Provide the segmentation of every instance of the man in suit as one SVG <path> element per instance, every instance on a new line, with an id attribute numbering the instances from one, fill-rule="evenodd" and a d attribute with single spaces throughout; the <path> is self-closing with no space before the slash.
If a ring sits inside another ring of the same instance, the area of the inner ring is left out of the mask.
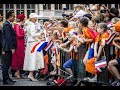
<path id="1" fill-rule="evenodd" d="M 4 24 L 3 25 L 3 40 L 2 45 L 3 45 L 2 49 L 3 49 L 2 55 L 2 59 L 3 71 L 2 70 L 3 78 L 3 84 L 13 84 L 16 82 L 12 80 L 9 76 L 9 75 L 8 71 L 11 65 L 12 59 L 12 55 L 15 51 L 15 50 L 17 47 L 16 35 L 14 30 L 12 26 L 12 25 L 11 21 L 12 23 L 15 19 L 15 14 L 13 12 L 9 11 L 6 15 L 6 20 Z"/>

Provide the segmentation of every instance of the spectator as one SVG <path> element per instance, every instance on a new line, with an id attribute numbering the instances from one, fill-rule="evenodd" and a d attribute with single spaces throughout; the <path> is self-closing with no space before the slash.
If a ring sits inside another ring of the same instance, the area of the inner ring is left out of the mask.
<path id="1" fill-rule="evenodd" d="M 71 21 L 78 18 L 83 17 L 84 13 L 85 14 L 87 13 L 85 12 L 83 7 L 81 6 L 76 6 L 75 9 L 75 13 L 76 11 L 75 15 L 68 21 Z"/>
<path id="2" fill-rule="evenodd" d="M 117 8 L 111 8 L 109 11 L 109 19 L 111 22 L 111 19 L 115 17 L 119 17 L 119 12 Z"/>
<path id="3" fill-rule="evenodd" d="M 119 72 L 120 66 L 119 67 L 120 63 L 120 58 L 115 59 L 111 60 L 110 60 L 108 64 L 108 69 L 111 74 L 116 78 L 118 79 L 116 80 L 110 84 L 113 86 L 120 86 L 120 70 Z M 113 43 L 113 45 L 120 49 L 120 47 L 117 43 L 116 45 L 116 41 L 119 41 L 120 39 L 120 37 L 116 37 L 118 38 L 114 38 Z"/>

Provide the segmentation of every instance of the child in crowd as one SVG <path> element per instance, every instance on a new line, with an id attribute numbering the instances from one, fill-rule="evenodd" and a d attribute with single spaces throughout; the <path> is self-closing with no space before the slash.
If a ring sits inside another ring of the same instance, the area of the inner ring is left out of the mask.
<path id="1" fill-rule="evenodd" d="M 106 41 L 109 37 L 109 33 L 107 31 L 107 25 L 104 23 L 99 23 L 98 26 L 97 30 L 98 34 L 95 40 L 94 51 L 94 58 L 93 56 L 94 62 L 95 62 L 99 60 L 100 60 L 101 57 L 104 52 L 105 54 L 104 50 L 105 44 L 106 46 Z M 97 73 L 95 73 L 95 77 L 94 77 L 91 79 L 88 80 L 91 82 L 96 82 L 97 80 Z M 87 62 L 87 63 L 93 61 L 92 59 Z"/>

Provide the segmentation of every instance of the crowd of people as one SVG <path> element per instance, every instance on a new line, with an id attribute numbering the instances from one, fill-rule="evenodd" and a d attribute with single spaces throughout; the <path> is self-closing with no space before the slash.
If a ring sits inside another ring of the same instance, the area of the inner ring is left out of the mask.
<path id="1" fill-rule="evenodd" d="M 42 70 L 46 68 L 50 63 L 48 63 L 49 58 L 48 57 L 48 53 L 49 49 L 52 53 L 51 52 L 51 65 L 53 66 L 53 70 L 51 70 L 50 74 L 57 74 L 57 72 L 60 76 L 60 71 L 58 70 L 61 66 L 71 75 L 73 75 L 72 66 L 73 62 L 74 63 L 75 69 L 74 69 L 77 74 L 78 70 L 78 55 L 79 57 L 78 48 L 82 45 L 83 45 L 87 44 L 88 46 L 87 51 L 85 55 L 83 60 L 82 60 L 87 72 L 94 74 L 94 78 L 86 78 L 90 81 L 97 81 L 97 69 L 99 72 L 100 68 L 95 69 L 95 62 L 100 61 L 103 55 L 103 53 L 105 57 L 104 47 L 108 44 L 110 44 L 120 49 L 120 45 L 119 44 L 120 38 L 119 34 L 120 30 L 120 23 L 119 10 L 115 8 L 108 9 L 105 5 L 100 5 L 96 4 L 91 8 L 90 9 L 87 5 L 77 6 L 75 7 L 75 11 L 73 15 L 68 18 L 64 17 L 62 20 L 58 20 L 54 17 L 52 17 L 47 21 L 43 23 L 43 25 L 38 22 L 38 16 L 35 12 L 30 14 L 28 19 L 26 21 L 25 18 L 26 16 L 23 14 L 18 14 L 16 17 L 16 22 L 13 26 L 12 22 L 15 20 L 15 13 L 10 11 L 6 15 L 6 20 L 3 25 L 0 29 L 0 39 L 1 61 L 3 80 L 3 84 L 14 84 L 15 82 L 10 78 L 8 70 L 10 69 L 15 72 L 14 76 L 18 79 L 19 79 L 23 78 L 21 72 L 21 70 L 25 72 L 28 72 L 28 78 L 32 81 L 38 81 L 38 80 L 35 76 L 36 72 L 41 73 L 39 74 L 43 73 Z M 111 60 L 110 59 L 107 66 L 109 71 L 116 79 L 115 81 L 110 84 L 113 86 L 119 86 L 120 84 L 120 75 L 119 68 L 116 67 L 120 65 L 120 58 L 115 58 Z M 70 54 L 70 59 L 66 61 L 63 65 L 60 65 L 61 60 L 60 57 L 60 51 L 62 51 Z M 93 67 L 89 64 L 93 62 Z M 73 52 L 75 56 L 73 61 Z"/>

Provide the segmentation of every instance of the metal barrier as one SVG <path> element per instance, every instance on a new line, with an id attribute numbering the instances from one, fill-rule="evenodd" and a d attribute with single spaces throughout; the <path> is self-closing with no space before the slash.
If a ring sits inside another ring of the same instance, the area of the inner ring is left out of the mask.
<path id="1" fill-rule="evenodd" d="M 85 66 L 83 62 L 83 59 L 88 49 L 88 45 L 86 44 L 81 45 L 78 49 L 78 60 L 77 73 L 75 69 L 74 62 L 72 65 L 72 69 L 74 77 L 74 78 L 80 80 L 86 77 L 86 75 Z M 120 54 L 120 51 L 118 50 L 116 51 L 115 47 L 110 45 L 106 45 L 104 48 L 106 57 L 107 63 L 112 59 L 115 59 L 115 56 L 113 57 L 114 54 L 118 54 L 116 56 L 116 59 L 119 58 Z M 97 82 L 100 83 L 108 84 L 110 83 L 110 79 L 109 78 L 110 74 L 107 68 L 108 67 L 106 67 L 102 69 L 102 72 L 97 75 Z M 65 70 L 63 68 L 63 64 L 68 60 L 70 59 L 70 54 L 68 53 L 63 52 L 65 51 L 60 50 L 60 67 L 64 72 Z M 51 51 L 48 51 L 49 60 L 49 64 L 50 63 L 50 60 L 51 62 Z M 73 63 L 75 59 L 75 53 L 73 53 L 71 59 L 72 57 Z M 50 64 L 49 65 L 48 68 L 49 66 L 49 71 L 52 71 L 52 65 Z M 62 72 L 61 74 L 65 76 L 66 76 L 66 73 Z M 72 52 L 74 52 L 73 50 Z"/>
<path id="2" fill-rule="evenodd" d="M 109 72 L 106 66 L 105 68 L 103 68 L 101 73 L 97 74 L 97 82 L 100 83 L 98 82 L 102 83 L 109 84 Z M 110 58 L 110 45 L 106 45 L 104 48 L 106 57 L 107 64 L 109 62 Z"/>
<path id="3" fill-rule="evenodd" d="M 87 51 L 87 47 L 89 47 L 85 44 L 81 45 L 78 49 L 78 78 L 80 79 L 84 79 L 82 78 L 86 77 L 85 66 L 83 62 L 83 59 Z"/>

